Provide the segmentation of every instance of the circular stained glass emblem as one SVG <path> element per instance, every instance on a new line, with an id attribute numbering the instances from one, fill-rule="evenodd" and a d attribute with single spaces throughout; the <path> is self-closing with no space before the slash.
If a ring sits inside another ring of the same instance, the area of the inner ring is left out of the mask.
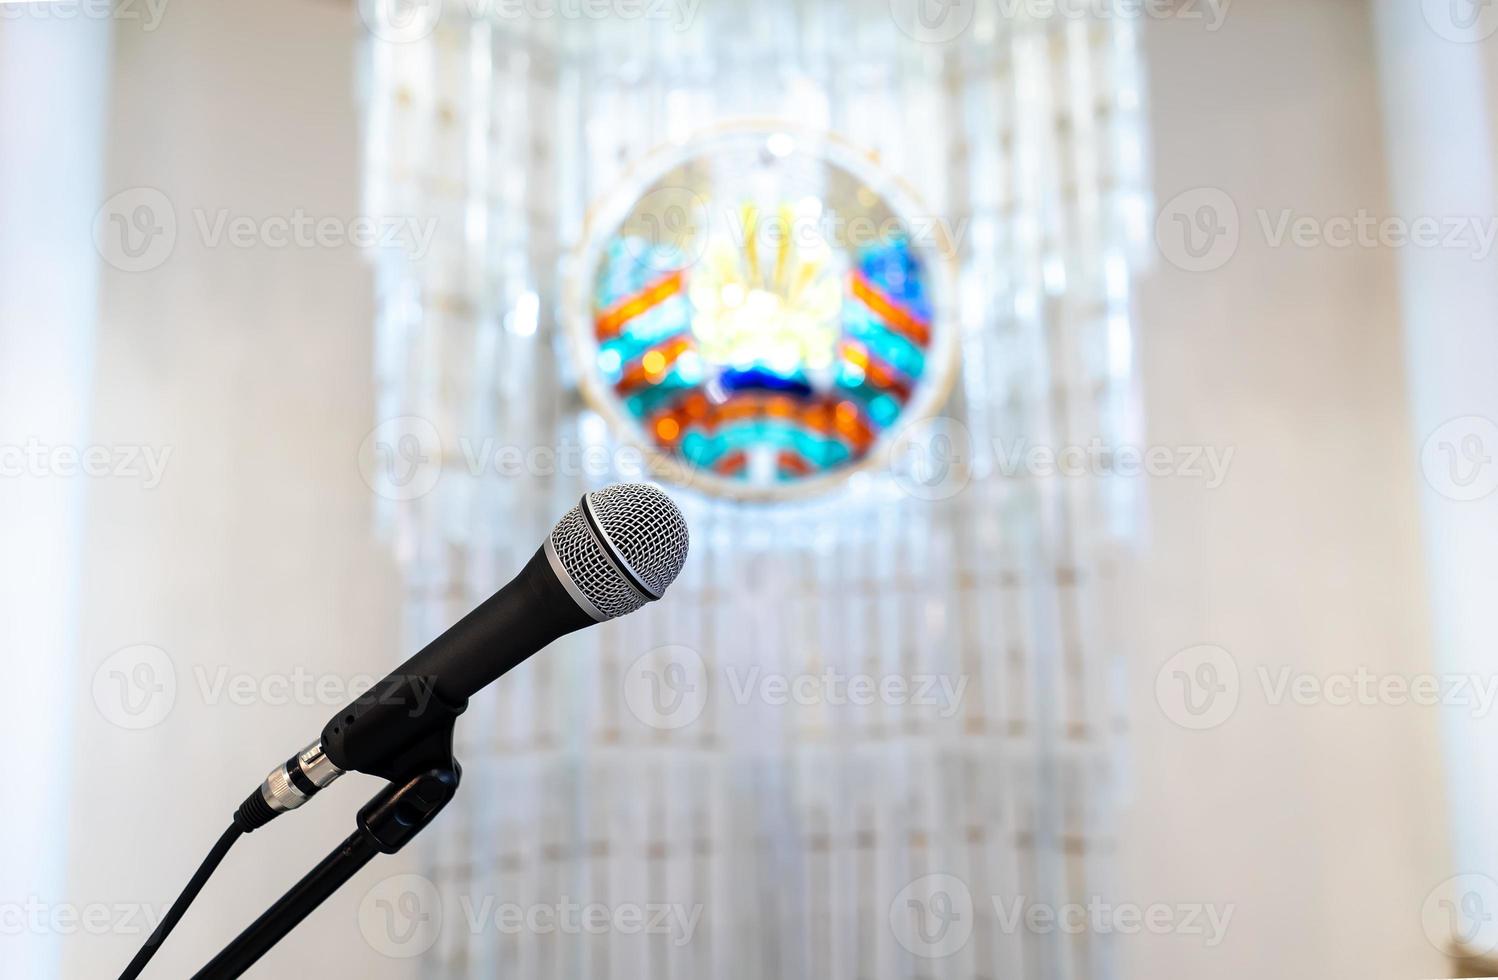
<path id="1" fill-rule="evenodd" d="M 941 223 L 924 218 L 908 196 L 866 156 L 830 139 L 774 130 L 718 134 L 677 153 L 597 215 L 580 264 L 584 287 L 572 325 L 581 357 L 584 391 L 615 426 L 664 457 L 693 484 L 737 496 L 781 496 L 829 487 L 879 456 L 898 425 L 930 412 L 947 393 L 955 348 L 940 307 L 949 246 Z"/>

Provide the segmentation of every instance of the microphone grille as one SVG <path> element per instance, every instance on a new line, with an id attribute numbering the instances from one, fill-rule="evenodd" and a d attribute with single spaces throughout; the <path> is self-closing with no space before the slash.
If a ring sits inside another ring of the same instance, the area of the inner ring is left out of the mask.
<path id="1" fill-rule="evenodd" d="M 550 544 L 568 578 L 599 619 L 611 619 L 634 611 L 649 601 L 660 598 L 682 568 L 688 552 L 689 538 L 685 520 L 674 502 L 657 488 L 644 484 L 617 484 L 589 493 L 561 519 L 551 533 Z"/>

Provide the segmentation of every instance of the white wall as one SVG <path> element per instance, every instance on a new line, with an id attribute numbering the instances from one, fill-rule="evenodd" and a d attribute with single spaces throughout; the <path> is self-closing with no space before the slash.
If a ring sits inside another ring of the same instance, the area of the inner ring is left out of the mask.
<path id="1" fill-rule="evenodd" d="M 109 24 L 101 21 L 65 21 L 22 12 L 0 21 L 0 251 L 0 446 L 6 447 L 0 475 L 0 660 L 11 696 L 0 716 L 0 744 L 10 747 L 0 765 L 0 783 L 8 787 L 4 834 L 0 836 L 0 903 L 63 903 L 67 838 L 57 829 L 66 811 L 73 716 L 69 704 L 75 656 L 86 483 L 52 461 L 56 450 L 76 452 L 87 443 L 98 258 L 90 241 L 90 222 L 101 174 L 102 128 L 107 100 Z M 8 914 L 0 954 L 0 975 L 45 976 L 56 972 L 64 935 L 51 927 L 16 932 Z M 14 453 L 46 450 L 45 462 L 33 462 Z"/>
<path id="2" fill-rule="evenodd" d="M 1123 838 L 1127 881 L 1146 900 L 1231 904 L 1235 910 L 1225 943 L 1209 950 L 1194 936 L 1147 937 L 1125 943 L 1131 975 L 1306 978 L 1332 976 L 1436 977 L 1451 974 L 1422 928 L 1422 902 L 1448 872 L 1441 750 L 1435 711 L 1422 706 L 1271 705 L 1257 671 L 1288 668 L 1326 678 L 1358 671 L 1406 675 L 1433 670 L 1418 528 L 1417 473 L 1404 386 L 1395 255 L 1389 248 L 1271 248 L 1259 226 L 1258 209 L 1318 216 L 1389 213 L 1373 32 L 1367 5 L 1359 0 L 1259 0 L 1234 4 L 1219 32 L 1182 20 L 1150 24 L 1147 33 L 1157 201 L 1166 208 L 1181 191 L 1209 184 L 1231 195 L 1240 215 L 1237 254 L 1215 271 L 1186 272 L 1163 258 L 1143 288 L 1139 309 L 1141 365 L 1151 443 L 1233 447 L 1231 475 L 1217 491 L 1187 479 L 1151 482 L 1152 537 L 1140 569 L 1142 660 L 1134 674 L 1134 808 Z M 1227 649 L 1239 673 L 1237 710 L 1216 728 L 1191 732 L 1175 724 L 1155 698 L 1155 674 L 1178 650 L 1209 643 Z"/>
<path id="3" fill-rule="evenodd" d="M 119 23 L 105 195 L 145 185 L 163 191 L 175 210 L 178 237 L 170 257 L 149 272 L 108 271 L 103 281 L 93 428 L 99 442 L 171 448 L 165 477 L 155 490 L 136 480 L 109 480 L 92 487 L 79 668 L 70 888 L 74 900 L 164 904 L 176 895 L 236 807 L 269 768 L 314 737 L 337 704 L 245 702 L 210 692 L 221 666 L 259 682 L 306 667 L 340 680 L 389 668 L 399 657 L 399 588 L 390 552 L 372 536 L 370 496 L 355 462 L 359 444 L 371 425 L 371 275 L 354 248 L 207 247 L 196 228 L 195 209 L 261 219 L 295 213 L 351 219 L 359 209 L 359 145 L 354 97 L 353 16 L 347 5 L 275 0 L 266 4 L 172 3 L 155 31 Z M 353 828 L 353 813 L 374 790 L 373 780 L 348 776 L 309 807 L 242 840 L 160 954 L 148 975 L 188 976 Z M 355 913 L 371 883 L 403 865 L 393 858 L 377 863 L 329 902 L 277 952 L 279 966 L 301 976 L 403 976 L 411 965 L 387 959 L 361 940 Z M 177 688 L 170 712 L 154 727 L 134 732 L 115 726 L 90 696 L 93 674 L 117 649 L 154 644 L 172 658 Z M 67 976 L 117 976 L 144 935 L 73 936 L 66 945 Z"/>

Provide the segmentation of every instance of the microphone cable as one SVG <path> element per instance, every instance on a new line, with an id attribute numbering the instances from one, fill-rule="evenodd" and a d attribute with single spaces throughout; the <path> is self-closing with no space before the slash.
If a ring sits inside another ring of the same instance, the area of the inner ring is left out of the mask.
<path id="1" fill-rule="evenodd" d="M 239 814 L 235 820 L 213 846 L 209 853 L 164 917 L 122 974 L 119 980 L 135 980 L 165 941 L 167 937 L 237 840 L 248 831 L 239 821 Z"/>

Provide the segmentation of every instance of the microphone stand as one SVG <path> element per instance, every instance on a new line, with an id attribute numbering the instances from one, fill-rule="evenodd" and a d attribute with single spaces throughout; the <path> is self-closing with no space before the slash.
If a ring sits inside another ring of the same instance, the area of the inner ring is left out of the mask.
<path id="1" fill-rule="evenodd" d="M 447 705 L 434 698 L 420 726 L 423 732 L 419 742 L 402 748 L 399 769 L 374 773 L 390 780 L 357 814 L 356 830 L 195 975 L 192 980 L 216 980 L 239 977 L 378 854 L 395 854 L 430 822 L 456 794 L 462 770 L 452 753 L 453 723 L 467 705 Z"/>

